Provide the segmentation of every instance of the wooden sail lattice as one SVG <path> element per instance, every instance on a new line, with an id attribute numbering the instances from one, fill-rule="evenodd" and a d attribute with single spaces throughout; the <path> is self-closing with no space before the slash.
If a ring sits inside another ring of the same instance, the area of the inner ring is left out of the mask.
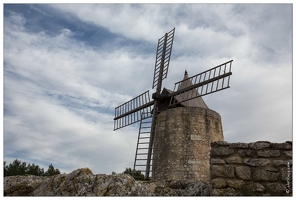
<path id="1" fill-rule="evenodd" d="M 141 115 L 144 111 L 145 112 L 147 113 L 152 111 L 153 102 L 150 98 L 149 91 L 146 91 L 138 96 L 123 104 L 115 108 L 114 129 L 115 130 L 116 130 L 129 125 L 137 122 L 141 120 Z"/>
<path id="2" fill-rule="evenodd" d="M 158 44 L 156 53 L 156 57 L 154 73 L 152 88 L 153 89 L 159 82 L 159 76 L 163 70 L 161 78 L 162 80 L 166 78 L 168 73 L 169 64 L 172 50 L 175 28 L 158 40 Z"/>
<path id="3" fill-rule="evenodd" d="M 180 81 L 175 83 L 174 89 L 174 93 L 171 96 L 170 102 L 169 106 L 172 106 L 182 102 L 186 101 L 219 91 L 225 89 L 229 88 L 230 78 L 231 73 L 232 75 L 231 69 L 232 61 L 234 60 L 231 60 L 227 62 L 208 70 L 201 73 L 188 78 L 192 84 L 192 85 L 187 87 L 183 89 L 180 89 L 180 86 L 185 80 Z M 196 91 L 193 89 L 197 89 L 197 92 L 193 92 Z"/>

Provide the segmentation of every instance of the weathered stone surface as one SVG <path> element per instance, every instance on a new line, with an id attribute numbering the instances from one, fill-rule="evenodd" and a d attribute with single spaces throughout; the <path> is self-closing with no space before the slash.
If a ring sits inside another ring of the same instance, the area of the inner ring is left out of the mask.
<path id="1" fill-rule="evenodd" d="M 232 188 L 227 188 L 223 189 L 213 189 L 211 197 L 212 196 L 235 196 L 237 195 L 234 189 Z"/>
<path id="2" fill-rule="evenodd" d="M 249 147 L 257 150 L 268 148 L 270 147 L 270 142 L 268 141 L 257 141 L 259 142 L 251 143 L 250 142 Z"/>
<path id="3" fill-rule="evenodd" d="M 284 149 L 287 150 L 292 150 L 292 141 L 286 141 L 284 144 Z"/>
<path id="4" fill-rule="evenodd" d="M 278 181 L 279 179 L 279 173 L 272 172 L 268 172 L 269 180 L 272 181 Z"/>
<path id="5" fill-rule="evenodd" d="M 241 156 L 246 157 L 252 157 L 256 155 L 256 151 L 253 149 L 241 149 L 239 150 L 238 151 L 238 152 Z"/>
<path id="6" fill-rule="evenodd" d="M 234 176 L 234 167 L 227 165 L 213 165 L 212 168 L 212 177 L 224 177 L 233 178 Z"/>
<path id="7" fill-rule="evenodd" d="M 264 186 L 259 183 L 254 183 L 253 186 L 254 190 L 258 192 L 264 192 L 265 190 Z"/>
<path id="8" fill-rule="evenodd" d="M 287 161 L 281 160 L 272 160 L 272 165 L 276 167 L 281 166 L 287 166 L 288 162 L 291 163 L 292 163 L 292 160 Z"/>
<path id="9" fill-rule="evenodd" d="M 266 170 L 270 172 L 278 172 L 279 170 L 277 168 L 273 167 L 267 167 Z"/>
<path id="10" fill-rule="evenodd" d="M 245 184 L 244 181 L 240 180 L 226 180 L 228 186 L 236 189 L 240 188 L 241 186 Z"/>
<path id="11" fill-rule="evenodd" d="M 253 174 L 253 179 L 257 181 L 277 181 L 279 177 L 279 173 L 269 172 L 267 170 L 259 169 L 254 169 Z"/>
<path id="12" fill-rule="evenodd" d="M 279 183 L 267 183 L 266 185 L 266 189 L 268 192 L 269 193 L 272 195 L 280 196 L 285 195 L 287 195 L 286 190 L 286 185 Z"/>
<path id="13" fill-rule="evenodd" d="M 91 171 L 87 168 L 85 168 L 76 170 L 69 174 L 62 174 L 50 177 L 22 176 L 13 176 L 4 178 L 4 195 L 7 196 L 193 196 L 210 195 L 209 184 L 204 182 L 185 182 L 180 181 L 179 183 L 173 182 L 162 182 L 140 181 L 136 181 L 129 175 L 125 174 L 107 175 L 103 174 L 93 175 Z"/>
<path id="14" fill-rule="evenodd" d="M 280 150 L 268 150 L 264 149 L 266 150 L 261 150 L 257 151 L 258 158 L 259 157 L 279 157 L 280 155 Z"/>
<path id="15" fill-rule="evenodd" d="M 176 196 L 209 196 L 210 194 L 210 187 L 208 183 L 202 182 L 192 182 L 194 183 L 189 183 L 187 187 L 183 190 L 178 189 L 176 190 L 177 194 Z M 172 187 L 170 186 L 169 186 L 170 188 Z"/>
<path id="16" fill-rule="evenodd" d="M 218 147 L 212 148 L 211 152 L 211 156 L 213 157 L 218 156 L 225 156 L 230 155 L 234 153 L 234 150 L 229 148 L 230 147 L 226 146 L 224 147 Z"/>
<path id="17" fill-rule="evenodd" d="M 211 176 L 213 180 L 212 183 L 212 196 L 228 196 L 232 195 L 241 196 L 292 196 L 292 142 L 280 143 L 271 143 L 267 141 L 260 141 L 246 144 L 236 143 L 230 143 L 227 145 L 220 145 L 216 144 L 212 149 Z M 232 176 L 231 167 L 233 167 L 235 172 L 233 178 Z M 227 186 L 224 185 L 226 180 Z M 286 185 L 286 194 L 285 191 L 285 183 Z M 235 150 L 232 152 L 228 151 L 230 150 Z M 227 166 L 228 170 L 224 167 Z"/>
<path id="18" fill-rule="evenodd" d="M 4 180 L 4 196 L 8 195 L 13 196 L 32 196 L 35 189 L 35 188 L 39 187 L 42 182 L 47 180 L 50 178 L 44 177 L 35 176 L 29 175 L 31 176 L 14 176 L 12 182 L 11 178 L 5 177 Z"/>
<path id="19" fill-rule="evenodd" d="M 229 143 L 225 141 L 216 141 L 211 143 L 211 147 L 222 146 L 229 146 Z"/>
<path id="20" fill-rule="evenodd" d="M 230 148 L 237 149 L 247 149 L 248 148 L 248 144 L 246 143 L 230 143 L 229 146 Z"/>
<path id="21" fill-rule="evenodd" d="M 270 160 L 269 159 L 259 158 L 253 158 L 255 159 L 251 158 L 246 158 L 248 159 L 244 159 L 244 163 L 250 166 L 257 166 L 255 167 L 260 166 L 268 166 L 266 165 L 270 164 Z"/>
<path id="22" fill-rule="evenodd" d="M 270 143 L 270 148 L 275 149 L 280 149 L 280 150 L 284 149 L 285 145 L 285 143 Z"/>
<path id="23" fill-rule="evenodd" d="M 292 142 L 290 141 L 288 141 L 284 143 L 271 143 L 270 146 L 272 149 L 287 150 L 292 150 Z"/>
<path id="24" fill-rule="evenodd" d="M 283 153 L 286 157 L 291 158 L 292 158 L 292 151 L 284 151 Z"/>
<path id="25" fill-rule="evenodd" d="M 236 168 L 235 166 L 235 171 L 238 178 L 244 180 L 251 180 L 251 171 L 249 167 L 247 166 L 237 166 Z"/>
<path id="26" fill-rule="evenodd" d="M 212 183 L 212 187 L 215 188 L 219 188 L 217 189 L 222 188 L 223 188 L 227 186 L 227 184 L 225 180 L 220 178 L 216 178 L 218 179 L 213 179 Z"/>
<path id="27" fill-rule="evenodd" d="M 156 130 L 159 134 L 154 140 L 153 161 L 152 166 L 155 180 L 186 180 L 188 179 L 198 181 L 210 181 L 210 152 L 211 148 L 210 144 L 215 141 L 223 141 L 223 134 L 221 118 L 219 114 L 212 110 L 200 107 L 178 107 L 165 110 L 159 113 L 156 124 Z"/>
<path id="28" fill-rule="evenodd" d="M 231 164 L 238 164 L 243 163 L 243 162 L 242 158 L 238 155 L 232 155 L 224 160 L 226 160 L 226 163 Z"/>
<path id="29" fill-rule="evenodd" d="M 225 164 L 225 161 L 222 159 L 218 159 L 212 158 L 211 161 L 212 166 L 214 164 Z"/>

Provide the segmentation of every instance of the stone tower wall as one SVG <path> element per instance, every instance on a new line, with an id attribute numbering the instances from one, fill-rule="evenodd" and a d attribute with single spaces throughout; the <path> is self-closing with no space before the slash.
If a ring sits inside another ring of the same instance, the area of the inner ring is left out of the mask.
<path id="1" fill-rule="evenodd" d="M 169 109 L 160 113 L 157 117 L 156 131 L 154 141 L 153 166 L 152 165 L 153 173 L 152 177 L 156 180 L 189 180 L 210 181 L 210 156 L 211 142 L 218 141 L 223 141 L 223 135 L 221 118 L 218 113 L 210 109 L 194 107 L 178 107 L 173 109 Z"/>

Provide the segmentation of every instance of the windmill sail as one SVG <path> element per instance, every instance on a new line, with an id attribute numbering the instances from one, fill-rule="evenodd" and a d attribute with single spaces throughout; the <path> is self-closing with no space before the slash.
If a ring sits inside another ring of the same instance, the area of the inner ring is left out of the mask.
<path id="1" fill-rule="evenodd" d="M 150 98 L 149 91 L 147 91 L 142 94 L 119 106 L 115 108 L 114 129 L 115 130 L 116 130 L 129 125 L 137 122 L 141 120 L 141 114 L 142 112 L 151 113 L 154 102 L 153 99 L 151 102 Z"/>
<path id="2" fill-rule="evenodd" d="M 153 88 L 160 82 L 157 80 L 161 79 L 162 80 L 166 78 L 167 76 L 169 66 L 170 58 L 172 50 L 175 28 L 170 31 L 171 32 L 166 33 L 163 37 L 158 40 L 158 44 L 156 54 L 155 68 L 154 73 L 152 89 Z"/>
<path id="3" fill-rule="evenodd" d="M 211 69 L 196 75 L 184 80 L 175 83 L 174 92 L 169 95 L 171 97 L 170 100 L 169 106 L 173 106 L 179 103 L 188 101 L 192 99 L 197 98 L 209 94 L 222 90 L 229 88 L 230 76 L 232 74 L 231 70 L 231 66 L 233 59 L 227 62 L 217 66 Z M 182 87 L 183 82 L 189 80 L 192 84 L 186 87 Z"/>

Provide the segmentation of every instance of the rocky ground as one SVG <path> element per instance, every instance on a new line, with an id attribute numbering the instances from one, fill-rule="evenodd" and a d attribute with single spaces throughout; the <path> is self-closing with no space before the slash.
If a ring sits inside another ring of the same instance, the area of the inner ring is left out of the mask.
<path id="1" fill-rule="evenodd" d="M 210 194 L 209 184 L 202 182 L 178 181 L 155 182 L 151 181 L 135 181 L 135 179 L 129 175 L 123 174 L 110 175 L 100 174 L 94 175 L 89 168 L 82 168 L 74 171 L 69 174 L 62 174 L 49 177 L 31 176 L 33 175 L 21 176 L 12 176 L 4 178 L 4 196 L 209 196 Z"/>

